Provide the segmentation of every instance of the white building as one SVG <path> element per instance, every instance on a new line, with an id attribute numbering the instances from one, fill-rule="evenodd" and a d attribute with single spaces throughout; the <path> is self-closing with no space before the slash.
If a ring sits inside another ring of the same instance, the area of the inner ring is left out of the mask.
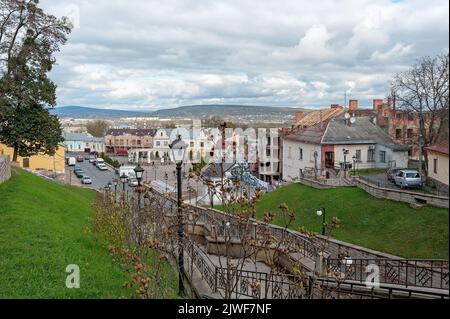
<path id="1" fill-rule="evenodd" d="M 63 135 L 64 139 L 63 143 L 69 152 L 83 152 L 87 151 L 91 152 L 93 151 L 100 152 L 104 152 L 105 148 L 104 139 L 100 137 L 94 137 L 88 133 L 78 133 L 64 132 Z"/>
<path id="2" fill-rule="evenodd" d="M 298 178 L 303 174 L 315 174 L 328 178 L 344 167 L 344 161 L 348 165 L 353 165 L 353 156 L 356 160 L 355 165 L 356 169 L 400 167 L 408 167 L 408 151 L 409 147 L 394 143 L 390 136 L 367 117 L 357 117 L 351 121 L 341 118 L 337 118 L 289 133 L 283 138 L 282 179 L 291 180 Z"/>

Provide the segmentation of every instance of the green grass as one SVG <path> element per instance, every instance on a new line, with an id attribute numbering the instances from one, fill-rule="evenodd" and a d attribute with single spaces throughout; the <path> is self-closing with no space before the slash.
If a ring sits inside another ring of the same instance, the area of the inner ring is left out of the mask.
<path id="1" fill-rule="evenodd" d="M 319 190 L 299 184 L 291 184 L 265 195 L 257 205 L 257 217 L 261 219 L 265 211 L 279 212 L 279 203 L 286 203 L 290 208 L 295 210 L 297 218 L 292 228 L 297 229 L 302 226 L 309 230 L 320 232 L 322 219 L 315 214 L 318 207 L 325 207 L 327 220 L 337 216 L 341 221 L 341 227 L 333 232 L 332 237 L 340 240 L 381 251 L 408 258 L 448 258 L 449 240 L 449 213 L 448 209 L 427 206 L 418 210 L 410 208 L 408 204 L 375 198 L 358 188 L 345 187 L 330 189 Z M 280 225 L 280 219 L 275 219 L 274 223 Z"/>
<path id="2" fill-rule="evenodd" d="M 134 289 L 124 289 L 121 285 L 130 278 L 111 258 L 108 252 L 107 243 L 91 233 L 94 213 L 92 205 L 96 195 L 94 191 L 67 186 L 61 186 L 42 179 L 20 169 L 14 169 L 12 179 L 0 185 L 0 298 L 107 298 L 134 297 Z M 80 268 L 80 289 L 68 289 L 65 285 L 66 275 L 65 269 L 68 264 L 77 264 Z M 164 276 L 175 291 L 176 281 L 173 272 L 171 276 Z"/>

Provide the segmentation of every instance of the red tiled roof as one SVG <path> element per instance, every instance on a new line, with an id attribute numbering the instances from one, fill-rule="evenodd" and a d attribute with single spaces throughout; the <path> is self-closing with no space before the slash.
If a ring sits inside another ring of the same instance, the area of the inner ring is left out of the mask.
<path id="1" fill-rule="evenodd" d="M 449 155 L 449 141 L 447 140 L 440 143 L 427 147 L 426 146 L 426 150 L 430 151 L 444 154 Z"/>

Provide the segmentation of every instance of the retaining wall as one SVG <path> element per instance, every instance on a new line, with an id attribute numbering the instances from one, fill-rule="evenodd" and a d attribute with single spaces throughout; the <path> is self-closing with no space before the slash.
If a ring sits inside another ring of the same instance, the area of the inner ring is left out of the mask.
<path id="1" fill-rule="evenodd" d="M 0 184 L 8 180 L 11 176 L 11 166 L 9 158 L 9 156 L 0 156 Z"/>
<path id="2" fill-rule="evenodd" d="M 439 207 L 449 208 L 449 198 L 444 196 L 440 196 L 429 194 L 412 192 L 410 191 L 379 187 L 355 177 L 354 181 L 355 185 L 375 197 L 380 198 L 404 202 L 412 204 L 423 203 Z"/>

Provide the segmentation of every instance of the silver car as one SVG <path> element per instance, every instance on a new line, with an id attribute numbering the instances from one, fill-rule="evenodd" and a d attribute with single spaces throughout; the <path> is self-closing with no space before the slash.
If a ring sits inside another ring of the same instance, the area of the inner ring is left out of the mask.
<path id="1" fill-rule="evenodd" d="M 128 184 L 130 187 L 134 187 L 138 186 L 138 180 L 134 178 L 132 178 L 130 179 L 129 180 Z"/>
<path id="2" fill-rule="evenodd" d="M 399 170 L 395 176 L 394 181 L 396 185 L 401 187 L 402 189 L 407 188 L 422 188 L 422 181 L 421 176 L 419 172 L 414 170 Z"/>
<path id="3" fill-rule="evenodd" d="M 89 176 L 85 175 L 81 178 L 83 179 L 81 180 L 83 184 L 92 184 L 92 180 Z"/>

